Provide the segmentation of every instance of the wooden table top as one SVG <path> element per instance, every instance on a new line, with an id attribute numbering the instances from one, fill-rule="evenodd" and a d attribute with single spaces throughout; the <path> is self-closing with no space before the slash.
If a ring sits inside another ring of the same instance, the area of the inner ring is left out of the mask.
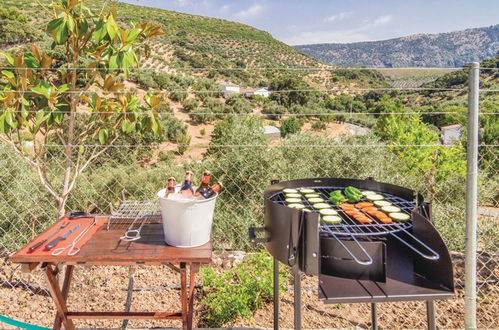
<path id="1" fill-rule="evenodd" d="M 186 263 L 211 263 L 212 244 L 209 242 L 201 246 L 193 248 L 180 248 L 167 245 L 164 240 L 163 225 L 159 223 L 144 224 L 141 233 L 141 237 L 138 241 L 128 242 L 123 241 L 118 245 L 120 237 L 124 235 L 127 227 L 111 228 L 107 230 L 105 225 L 97 231 L 75 256 L 68 256 L 66 252 L 59 256 L 29 254 L 23 253 L 19 253 L 22 249 L 10 257 L 9 260 L 15 263 L 40 263 L 44 262 L 55 263 L 101 265 L 128 265 L 141 264 Z M 36 238 L 26 245 L 30 246 L 38 240 Z M 57 221 L 52 227 L 59 225 Z"/>

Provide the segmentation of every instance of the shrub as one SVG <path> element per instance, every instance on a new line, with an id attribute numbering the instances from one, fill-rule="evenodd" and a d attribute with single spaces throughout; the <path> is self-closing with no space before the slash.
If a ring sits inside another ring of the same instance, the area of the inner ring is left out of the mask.
<path id="1" fill-rule="evenodd" d="M 271 255 L 265 251 L 246 256 L 244 260 L 235 267 L 220 274 L 216 273 L 214 269 L 208 267 L 202 268 L 201 273 L 203 280 L 205 296 L 200 303 L 208 309 L 202 317 L 207 327 L 214 328 L 223 327 L 232 323 L 239 317 L 246 319 L 252 318 L 253 312 L 259 308 L 266 302 L 272 301 L 273 297 L 273 263 Z M 281 268 L 279 275 L 280 291 L 282 291 L 286 282 L 287 272 Z"/>
<path id="2" fill-rule="evenodd" d="M 295 116 L 292 116 L 283 120 L 281 123 L 281 129 L 280 127 L 282 137 L 285 137 L 290 134 L 294 134 L 299 132 L 303 124 L 303 121 Z"/>
<path id="3" fill-rule="evenodd" d="M 21 43 L 35 40 L 40 38 L 40 35 L 33 25 L 28 22 L 27 17 L 14 7 L 6 8 L 0 6 L 0 43 L 4 44 Z"/>
<path id="4" fill-rule="evenodd" d="M 314 130 L 320 131 L 321 130 L 325 130 L 326 128 L 326 123 L 323 121 L 316 121 L 312 123 L 311 128 Z"/>
<path id="5" fill-rule="evenodd" d="M 177 139 L 177 143 L 179 143 L 179 145 L 177 149 L 177 153 L 180 155 L 182 155 L 188 150 L 191 139 L 191 136 L 187 135 L 188 134 L 183 134 Z"/>
<path id="6" fill-rule="evenodd" d="M 182 102 L 182 106 L 185 112 L 191 112 L 192 110 L 197 108 L 199 104 L 199 102 L 198 100 L 194 98 L 195 99 L 190 98 L 192 99 L 187 99 Z"/>
<path id="7" fill-rule="evenodd" d="M 267 114 L 269 114 L 267 118 L 274 120 L 278 120 L 280 119 L 282 114 L 286 113 L 286 108 L 280 105 L 275 101 L 271 101 L 266 103 L 265 103 L 262 110 L 262 113 Z"/>
<path id="8" fill-rule="evenodd" d="M 191 120 L 198 124 L 211 122 L 212 121 L 216 119 L 215 115 L 212 113 L 210 109 L 203 107 L 196 107 L 198 108 L 193 109 L 191 113 L 189 113 L 189 118 L 190 116 Z"/>
<path id="9" fill-rule="evenodd" d="M 226 104 L 226 105 L 230 107 L 230 112 L 237 113 L 251 113 L 253 109 L 252 105 L 245 99 L 240 95 L 233 95 L 227 99 Z"/>

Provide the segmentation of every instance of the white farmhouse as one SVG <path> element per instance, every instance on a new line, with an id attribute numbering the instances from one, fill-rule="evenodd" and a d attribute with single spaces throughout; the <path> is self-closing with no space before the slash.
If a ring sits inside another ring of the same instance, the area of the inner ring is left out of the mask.
<path id="1" fill-rule="evenodd" d="M 453 124 L 455 125 L 450 125 L 441 127 L 441 143 L 444 145 L 450 145 L 454 144 L 459 141 L 463 133 L 463 126 L 460 124 Z"/>
<path id="2" fill-rule="evenodd" d="M 229 97 L 234 94 L 239 94 L 240 92 L 240 88 L 239 86 L 229 82 L 230 83 L 221 83 L 220 86 L 221 89 L 224 94 L 225 97 Z"/>
<path id="3" fill-rule="evenodd" d="M 248 98 L 252 97 L 253 95 L 257 95 L 262 97 L 267 98 L 271 95 L 271 92 L 266 88 L 259 88 L 261 89 L 253 90 L 252 90 L 245 92 L 245 96 Z"/>

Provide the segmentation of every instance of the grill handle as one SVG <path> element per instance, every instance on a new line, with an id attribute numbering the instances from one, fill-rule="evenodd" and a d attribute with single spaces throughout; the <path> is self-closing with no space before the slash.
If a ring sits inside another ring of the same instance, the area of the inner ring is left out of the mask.
<path id="1" fill-rule="evenodd" d="M 400 237 L 395 233 L 391 233 L 392 236 L 396 238 L 416 253 L 420 255 L 422 257 L 426 259 L 433 260 L 437 260 L 441 257 L 440 256 L 437 252 L 432 249 L 407 230 L 402 230 L 402 233 L 403 232 L 410 237 L 428 251 L 431 254 L 427 254 L 419 250 L 414 246 L 409 243 L 405 240 Z"/>
<path id="2" fill-rule="evenodd" d="M 258 232 L 265 232 L 265 228 L 263 227 L 249 227 L 249 238 L 251 242 L 256 244 L 259 243 L 265 243 L 269 242 L 269 238 L 258 238 L 256 234 Z"/>

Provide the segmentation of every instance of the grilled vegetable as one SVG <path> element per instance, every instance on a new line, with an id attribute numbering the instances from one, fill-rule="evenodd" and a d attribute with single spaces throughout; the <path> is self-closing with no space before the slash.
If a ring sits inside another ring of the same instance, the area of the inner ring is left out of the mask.
<path id="1" fill-rule="evenodd" d="M 311 210 L 307 208 L 302 208 L 304 209 L 300 209 L 304 212 L 311 213 L 312 211 Z"/>
<path id="2" fill-rule="evenodd" d="M 288 203 L 300 203 L 302 202 L 301 198 L 287 198 L 284 200 Z"/>
<path id="3" fill-rule="evenodd" d="M 347 199 L 350 203 L 354 203 L 360 201 L 361 197 L 362 199 L 362 194 L 357 188 L 350 186 L 349 186 L 344 189 L 344 194 Z"/>
<path id="4" fill-rule="evenodd" d="M 308 201 L 312 204 L 319 203 L 323 203 L 324 201 L 324 199 L 320 198 L 309 198 Z"/>
<path id="5" fill-rule="evenodd" d="M 371 194 L 377 194 L 375 192 L 371 191 L 362 191 L 362 193 L 361 191 L 362 195 L 367 196 Z"/>
<path id="6" fill-rule="evenodd" d="M 288 189 L 283 189 L 283 192 L 287 194 L 288 193 L 297 193 L 299 192 L 295 189 L 287 188 Z"/>
<path id="7" fill-rule="evenodd" d="M 325 203 L 315 203 L 317 204 L 313 204 L 313 207 L 317 209 L 324 209 L 331 208 L 331 206 L 329 204 Z"/>
<path id="8" fill-rule="evenodd" d="M 309 198 L 320 198 L 320 195 L 316 193 L 308 193 L 304 195 L 306 196 L 304 197 Z"/>
<path id="9" fill-rule="evenodd" d="M 291 208 L 300 209 L 304 209 L 305 207 L 305 205 L 298 203 L 294 203 L 292 204 L 288 204 L 287 206 Z"/>
<path id="10" fill-rule="evenodd" d="M 345 203 L 341 203 L 339 206 L 340 208 L 344 210 L 349 209 L 355 209 L 355 206 L 353 204 Z"/>
<path id="11" fill-rule="evenodd" d="M 338 212 L 332 209 L 326 208 L 328 209 L 320 209 L 319 212 L 320 214 L 325 216 L 330 215 L 337 215 L 338 213 Z"/>
<path id="12" fill-rule="evenodd" d="M 361 202 L 356 204 L 355 203 L 355 207 L 362 209 L 368 207 L 373 207 L 374 205 L 373 203 L 367 202 Z"/>
<path id="13" fill-rule="evenodd" d="M 302 188 L 301 190 L 300 188 L 300 193 L 305 194 L 311 193 L 315 193 L 315 190 L 306 188 Z"/>
<path id="14" fill-rule="evenodd" d="M 285 194 L 286 198 L 301 198 L 302 195 L 298 193 L 287 193 Z"/>
<path id="15" fill-rule="evenodd" d="M 381 210 L 388 213 L 394 213 L 392 212 L 398 213 L 396 212 L 401 212 L 401 209 L 395 206 L 384 206 L 380 208 L 382 209 Z"/>
<path id="16" fill-rule="evenodd" d="M 373 204 L 379 207 L 385 206 L 389 206 L 393 204 L 385 200 L 378 200 L 380 201 L 376 201 L 372 202 L 375 203 Z"/>
<path id="17" fill-rule="evenodd" d="M 346 201 L 347 199 L 343 194 L 341 190 L 334 190 L 336 191 L 332 191 L 329 196 L 329 200 L 335 205 L 338 205 Z"/>
<path id="18" fill-rule="evenodd" d="M 388 214 L 391 219 L 401 222 L 407 221 L 411 218 L 410 217 L 408 214 L 399 212 L 393 212 Z"/>
<path id="19" fill-rule="evenodd" d="M 367 195 L 366 197 L 368 200 L 375 201 L 384 200 L 384 197 L 382 195 L 378 194 L 369 194 L 371 195 Z"/>
<path id="20" fill-rule="evenodd" d="M 334 215 L 327 215 L 329 216 L 324 216 L 323 215 L 322 220 L 328 224 L 334 225 L 332 224 L 338 224 L 342 222 L 342 221 L 341 217 Z"/>

